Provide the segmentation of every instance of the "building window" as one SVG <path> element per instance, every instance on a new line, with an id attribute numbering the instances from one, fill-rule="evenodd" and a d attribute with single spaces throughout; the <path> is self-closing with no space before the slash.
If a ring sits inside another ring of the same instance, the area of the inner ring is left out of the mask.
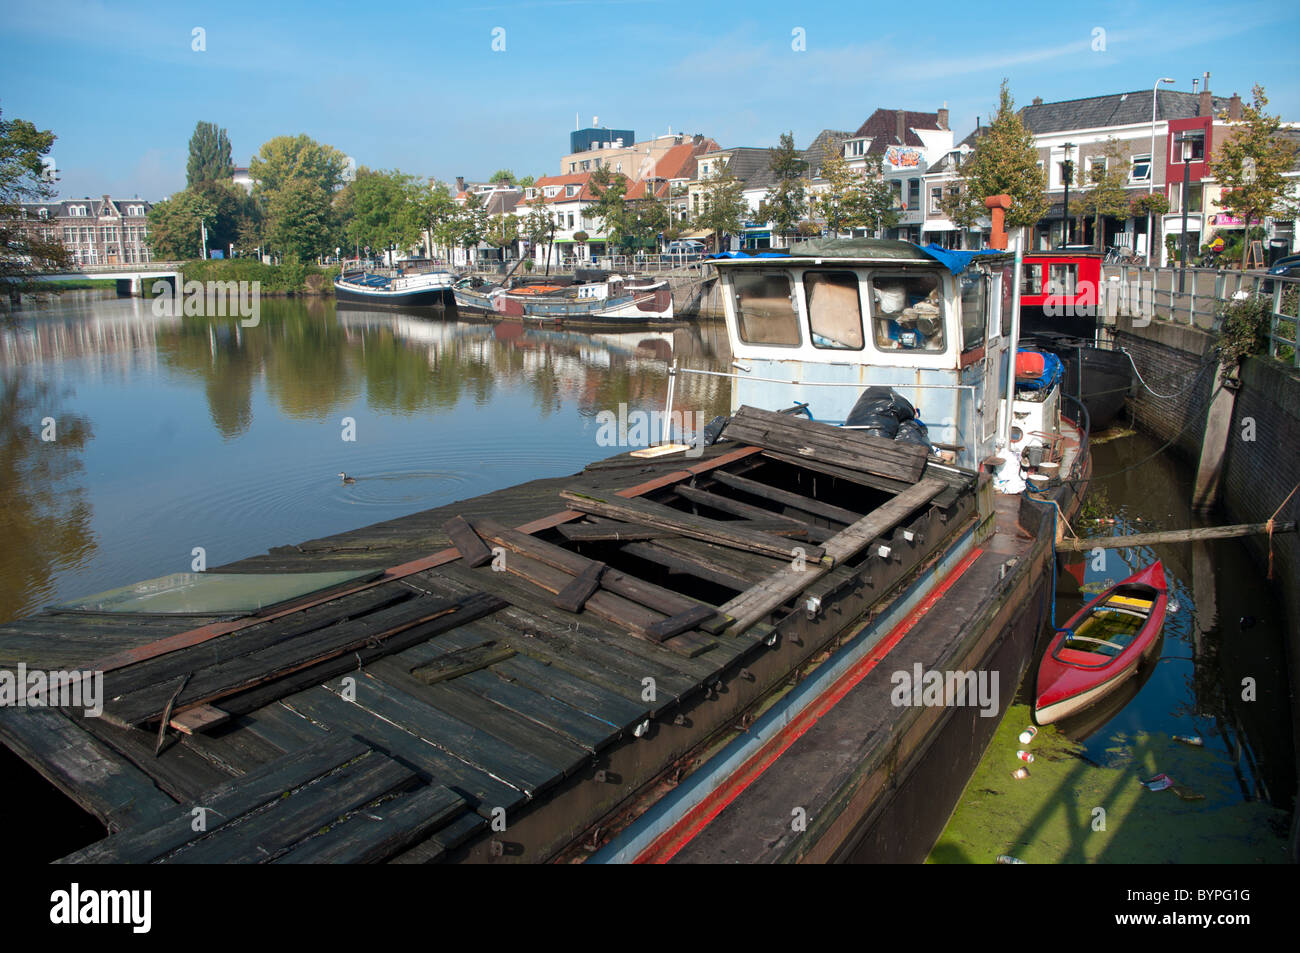
<path id="1" fill-rule="evenodd" d="M 86 215 L 86 207 L 81 205 L 69 206 L 69 214 L 76 217 L 82 217 Z"/>
<path id="2" fill-rule="evenodd" d="M 915 210 L 920 208 L 921 179 L 912 178 L 908 182 L 908 197 L 907 208 Z"/>
<path id="3" fill-rule="evenodd" d="M 896 208 L 903 208 L 903 186 L 901 180 L 894 179 L 890 181 L 889 185 L 892 193 L 893 205 Z"/>
<path id="4" fill-rule="evenodd" d="M 567 185 L 566 188 L 566 197 L 572 197 L 577 194 L 578 188 L 576 185 Z"/>
<path id="5" fill-rule="evenodd" d="M 1152 164 L 1150 155 L 1139 155 L 1132 157 L 1132 166 L 1130 174 L 1130 182 L 1145 182 L 1150 181 Z"/>
<path id="6" fill-rule="evenodd" d="M 570 162 L 570 172 L 575 173 L 577 169 L 577 162 Z"/>
<path id="7" fill-rule="evenodd" d="M 1191 142 L 1191 162 L 1200 162 L 1204 160 L 1205 133 L 1199 130 L 1174 135 L 1171 140 L 1171 145 L 1173 156 L 1170 162 L 1179 164 L 1183 162 L 1182 156 L 1183 144 L 1181 140 L 1185 138 Z"/>
<path id="8" fill-rule="evenodd" d="M 1076 293 L 1078 274 L 1078 264 L 1051 264 L 1049 270 L 1048 293 L 1056 296 L 1073 297 Z"/>
<path id="9" fill-rule="evenodd" d="M 864 346 L 857 274 L 850 272 L 805 272 L 804 287 L 808 310 L 812 344 L 817 348 L 861 350 Z"/>
<path id="10" fill-rule="evenodd" d="M 859 139 L 846 141 L 844 149 L 844 154 L 846 158 L 862 157 L 865 151 L 865 140 Z"/>
<path id="11" fill-rule="evenodd" d="M 48 219 L 48 208 L 41 208 L 38 213 L 38 217 L 42 220 Z"/>
<path id="12" fill-rule="evenodd" d="M 1023 267 L 1021 293 L 1023 295 L 1041 295 L 1043 270 L 1043 264 L 1025 263 Z"/>
<path id="13" fill-rule="evenodd" d="M 942 187 L 932 187 L 930 190 L 930 215 L 937 215 L 941 213 Z"/>
<path id="14" fill-rule="evenodd" d="M 733 276 L 734 301 L 737 317 L 737 327 L 740 338 L 744 343 L 789 347 L 798 347 L 801 341 L 798 321 L 793 301 L 793 290 L 788 276 L 784 273 L 755 273 L 746 271 Z"/>

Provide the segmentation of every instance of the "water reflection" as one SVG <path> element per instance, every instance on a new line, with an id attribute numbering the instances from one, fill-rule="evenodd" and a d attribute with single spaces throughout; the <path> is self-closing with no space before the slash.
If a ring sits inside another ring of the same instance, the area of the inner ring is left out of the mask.
<path id="1" fill-rule="evenodd" d="M 0 489 L 7 494 L 6 520 L 26 526 L 27 552 L 5 551 L 0 619 L 27 614 L 47 603 L 188 567 L 192 547 L 204 545 L 210 567 L 291 542 L 327 535 L 542 476 L 562 475 L 618 450 L 596 444 L 595 414 L 606 409 L 662 410 L 671 362 L 706 370 L 723 369 L 730 360 L 719 324 L 596 335 L 390 312 L 336 309 L 329 300 L 263 299 L 260 324 L 244 328 L 238 319 L 157 317 L 147 302 L 69 293 L 0 327 L 0 379 L 6 396 Z M 678 378 L 676 408 L 713 416 L 727 410 L 730 392 L 724 379 L 690 376 Z M 67 415 L 68 439 L 43 456 L 33 445 L 32 430 L 46 413 Z M 46 491 L 56 460 L 63 460 L 62 489 Z M 354 421 L 356 440 L 343 440 L 344 418 Z M 340 469 L 358 477 L 356 485 L 340 486 Z M 48 411 L 56 391 L 67 407 Z M 74 462 L 85 464 L 78 485 Z"/>

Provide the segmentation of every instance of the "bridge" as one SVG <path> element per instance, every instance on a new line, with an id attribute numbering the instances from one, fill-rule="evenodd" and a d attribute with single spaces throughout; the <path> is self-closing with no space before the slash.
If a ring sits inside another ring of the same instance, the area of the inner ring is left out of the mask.
<path id="1" fill-rule="evenodd" d="M 155 261 L 146 263 L 94 265 L 85 265 L 55 273 L 45 273 L 31 276 L 33 280 L 52 282 L 62 281 L 116 279 L 118 294 L 143 295 L 143 281 L 154 279 L 170 280 L 175 285 L 179 285 L 183 280 L 182 270 L 184 261 Z"/>

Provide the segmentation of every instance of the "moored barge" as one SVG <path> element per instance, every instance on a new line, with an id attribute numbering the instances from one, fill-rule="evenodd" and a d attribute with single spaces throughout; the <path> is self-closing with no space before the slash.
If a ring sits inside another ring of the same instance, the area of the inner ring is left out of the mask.
<path id="1" fill-rule="evenodd" d="M 24 706 L 0 708 L 0 737 L 112 832 L 68 861 L 209 862 L 672 860 L 918 860 L 930 848 L 1022 675 L 1045 609 L 1055 503 L 1069 515 L 1087 474 L 1086 428 L 1059 418 L 1060 389 L 1022 394 L 1015 385 L 1014 261 L 1002 255 L 943 263 L 903 242 L 796 248 L 788 259 L 739 260 L 721 267 L 736 363 L 732 411 L 714 444 L 659 455 L 621 454 L 567 478 L 533 483 L 338 536 L 283 548 L 208 573 L 210 592 L 173 579 L 73 603 L 0 628 L 0 666 L 103 674 L 103 711 L 95 718 L 35 691 Z M 866 386 L 890 388 L 925 422 L 934 448 L 841 427 Z M 973 704 L 930 704 L 926 692 L 898 695 L 896 674 L 974 672 Z M 190 824 L 194 806 L 212 811 L 205 831 Z M 1028 475 L 1045 484 L 1036 499 L 1020 491 Z M 176 588 L 170 610 L 144 604 Z"/>

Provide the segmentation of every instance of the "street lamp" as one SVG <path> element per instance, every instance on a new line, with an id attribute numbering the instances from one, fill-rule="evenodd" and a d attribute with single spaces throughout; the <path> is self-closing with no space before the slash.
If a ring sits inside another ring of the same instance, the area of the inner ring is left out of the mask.
<path id="1" fill-rule="evenodd" d="M 1186 267 L 1187 269 L 1188 202 L 1190 175 L 1190 164 L 1192 152 L 1192 138 L 1185 133 L 1179 137 L 1184 170 L 1182 190 L 1182 226 L 1180 255 L 1181 259 L 1181 266 L 1179 284 L 1179 293 L 1184 294 Z"/>
<path id="2" fill-rule="evenodd" d="M 1062 163 L 1062 171 L 1064 183 L 1063 225 L 1062 238 L 1062 249 L 1068 245 L 1069 233 L 1069 211 L 1068 206 L 1069 198 L 1070 182 L 1073 176 L 1073 162 L 1069 159 L 1070 152 L 1074 144 L 1066 141 L 1063 145 L 1064 159 Z"/>
<path id="3" fill-rule="evenodd" d="M 1148 177 L 1148 196 L 1152 195 L 1154 184 L 1155 156 L 1155 134 L 1158 96 L 1157 91 L 1160 84 L 1172 84 L 1176 81 L 1171 78 L 1161 78 L 1153 86 L 1150 163 Z M 1153 216 L 1150 206 L 1148 206 L 1147 239 L 1147 266 L 1150 267 L 1152 246 L 1154 241 Z"/>

